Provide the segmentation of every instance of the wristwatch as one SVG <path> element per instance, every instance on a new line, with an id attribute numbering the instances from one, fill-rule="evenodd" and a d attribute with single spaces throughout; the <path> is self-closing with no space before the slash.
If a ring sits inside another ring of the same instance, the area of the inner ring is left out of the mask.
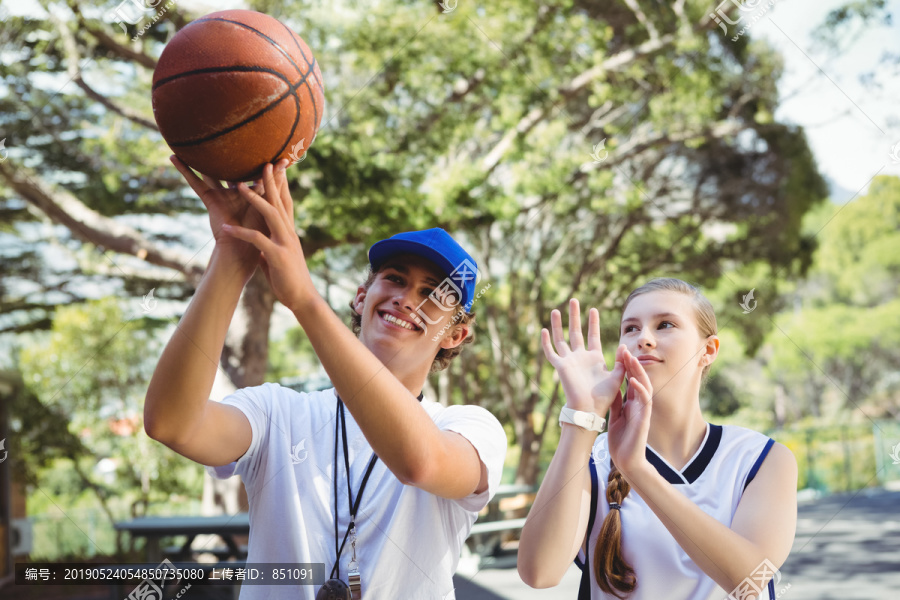
<path id="1" fill-rule="evenodd" d="M 592 412 L 577 411 L 565 406 L 560 409 L 559 424 L 567 423 L 575 425 L 589 431 L 594 431 L 601 432 L 605 429 L 606 423 L 605 419 Z"/>

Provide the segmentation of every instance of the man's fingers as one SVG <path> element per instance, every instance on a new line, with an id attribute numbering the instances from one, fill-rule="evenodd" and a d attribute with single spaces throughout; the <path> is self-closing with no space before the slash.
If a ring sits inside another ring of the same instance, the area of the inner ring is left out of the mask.
<path id="1" fill-rule="evenodd" d="M 201 174 L 203 182 L 211 189 L 224 189 L 225 187 L 222 182 L 207 175 Z"/>
<path id="2" fill-rule="evenodd" d="M 270 239 L 260 232 L 256 230 L 234 225 L 224 224 L 222 228 L 223 233 L 235 238 L 251 244 L 263 253 L 274 249 L 274 244 Z"/>
<path id="3" fill-rule="evenodd" d="M 200 198 L 205 203 L 204 194 L 211 188 L 188 166 L 174 155 L 170 155 L 170 160 L 175 167 L 187 182 L 192 189 Z"/>
<path id="4" fill-rule="evenodd" d="M 284 226 L 280 215 L 278 209 L 274 207 L 261 196 L 244 183 L 238 184 L 238 190 L 241 194 L 263 217 L 270 233 L 273 238 L 283 234 Z"/>

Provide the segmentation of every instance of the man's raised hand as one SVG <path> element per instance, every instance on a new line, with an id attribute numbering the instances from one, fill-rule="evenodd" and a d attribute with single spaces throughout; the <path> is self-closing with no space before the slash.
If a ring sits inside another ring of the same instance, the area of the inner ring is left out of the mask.
<path id="1" fill-rule="evenodd" d="M 280 162 L 277 169 L 271 164 L 264 165 L 261 189 L 252 189 L 244 183 L 238 184 L 237 188 L 243 198 L 264 220 L 264 228 L 247 227 L 237 224 L 226 223 L 221 227 L 224 234 L 252 245 L 261 255 L 261 263 L 272 290 L 281 303 L 296 313 L 316 294 L 295 227 L 293 201 L 290 195 L 285 170 L 286 164 Z"/>
<path id="2" fill-rule="evenodd" d="M 211 230 L 216 240 L 217 251 L 228 254 L 230 259 L 237 261 L 239 267 L 244 271 L 247 278 L 252 274 L 259 262 L 259 251 L 252 245 L 225 234 L 221 226 L 228 224 L 268 233 L 265 221 L 258 211 L 247 202 L 233 184 L 226 186 L 221 182 L 202 174 L 198 176 L 189 166 L 173 155 L 170 160 L 205 206 L 209 214 Z M 261 190 L 261 182 L 257 182 L 256 187 Z"/>

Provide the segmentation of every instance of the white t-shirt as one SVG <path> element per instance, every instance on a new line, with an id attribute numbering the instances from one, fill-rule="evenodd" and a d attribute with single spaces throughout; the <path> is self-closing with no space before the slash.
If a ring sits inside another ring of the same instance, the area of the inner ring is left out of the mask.
<path id="1" fill-rule="evenodd" d="M 340 437 L 337 469 L 334 464 L 336 398 L 334 389 L 304 394 L 273 384 L 241 389 L 222 401 L 240 408 L 250 421 L 253 437 L 248 451 L 234 464 L 207 468 L 213 476 L 221 479 L 240 474 L 248 492 L 250 529 L 248 563 L 325 563 L 326 579 L 335 561 L 333 477 L 337 477 L 340 542 L 349 524 L 347 481 Z M 506 434 L 494 415 L 478 406 L 444 406 L 426 399 L 420 404 L 441 430 L 458 432 L 472 444 L 487 469 L 488 491 L 452 501 L 401 483 L 379 459 L 366 485 L 356 522 L 358 536 L 357 551 L 364 599 L 405 600 L 454 598 L 452 578 L 464 543 L 480 509 L 486 505 L 499 486 L 507 445 Z M 345 409 L 351 485 L 355 499 L 373 451 L 349 410 Z M 240 600 L 314 599 L 319 585 L 244 585 L 241 591 Z M 341 555 L 341 578 L 346 582 L 351 550 L 349 540 Z"/>
<path id="2" fill-rule="evenodd" d="M 771 444 L 768 436 L 737 426 L 708 425 L 706 435 L 697 452 L 680 471 L 675 469 L 648 445 L 646 454 L 649 461 L 666 480 L 709 515 L 730 528 L 739 502 L 751 474 L 755 474 Z M 724 590 L 700 569 L 681 547 L 665 526 L 635 490 L 631 490 L 621 504 L 622 548 L 625 559 L 635 571 L 637 586 L 627 600 L 725 600 L 733 590 Z M 603 433 L 595 442 L 592 452 L 597 469 L 599 489 L 595 519 L 589 540 L 590 562 L 594 562 L 594 552 L 603 521 L 610 510 L 606 496 L 610 464 L 607 433 Z M 610 600 L 615 597 L 600 591 L 591 567 L 591 600 Z M 766 600 L 770 597 L 764 589 L 757 600 Z M 579 566 L 584 560 L 583 549 L 578 556 Z M 746 590 L 756 584 L 750 581 Z"/>

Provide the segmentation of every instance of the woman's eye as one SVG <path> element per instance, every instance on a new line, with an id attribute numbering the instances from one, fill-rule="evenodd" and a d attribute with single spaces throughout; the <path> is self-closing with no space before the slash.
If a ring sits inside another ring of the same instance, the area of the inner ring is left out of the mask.
<path id="1" fill-rule="evenodd" d="M 674 323 L 668 321 L 664 321 L 660 323 L 659 328 L 667 328 L 676 326 L 674 324 Z M 665 327 L 665 326 L 669 326 L 670 327 Z"/>
<path id="2" fill-rule="evenodd" d="M 634 330 L 636 330 L 636 326 L 631 325 L 624 327 L 623 333 L 629 333 Z"/>

